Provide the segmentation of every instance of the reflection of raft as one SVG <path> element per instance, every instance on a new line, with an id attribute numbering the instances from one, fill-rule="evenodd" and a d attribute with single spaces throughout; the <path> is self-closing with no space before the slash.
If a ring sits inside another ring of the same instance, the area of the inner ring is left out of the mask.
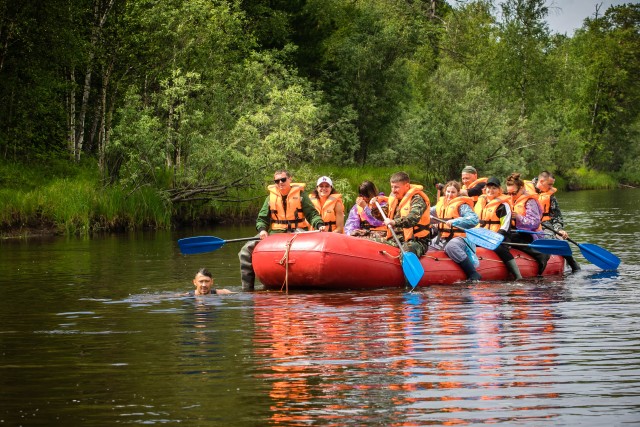
<path id="1" fill-rule="evenodd" d="M 268 289 L 281 289 L 287 277 L 289 289 L 304 288 L 345 289 L 392 287 L 405 287 L 405 280 L 398 256 L 400 251 L 394 247 L 364 239 L 333 233 L 317 233 L 273 234 L 258 244 L 253 254 L 253 264 L 257 277 Z M 466 280 L 466 276 L 459 266 L 445 255 L 443 251 L 430 251 L 420 259 L 426 273 L 418 285 L 449 284 Z M 493 251 L 478 247 L 478 256 L 481 264 L 477 269 L 484 280 L 505 280 L 508 276 L 505 266 Z M 512 249 L 523 277 L 533 277 L 537 275 L 537 264 L 530 256 L 518 250 Z M 560 275 L 563 271 L 565 261 L 562 257 L 554 255 L 550 259 L 543 275 Z"/>

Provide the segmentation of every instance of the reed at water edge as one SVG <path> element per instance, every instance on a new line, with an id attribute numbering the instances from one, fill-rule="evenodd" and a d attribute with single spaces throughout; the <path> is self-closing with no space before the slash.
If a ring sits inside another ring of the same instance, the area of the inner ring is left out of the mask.
<path id="1" fill-rule="evenodd" d="M 87 235 L 95 232 L 149 229 L 167 229 L 187 224 L 237 223 L 252 222 L 267 196 L 266 187 L 272 182 L 272 170 L 265 173 L 264 182 L 247 191 L 233 193 L 225 200 L 175 205 L 171 203 L 163 192 L 149 186 L 144 186 L 132 191 L 117 185 L 104 186 L 94 165 L 71 165 L 61 162 L 37 168 L 31 168 L 20 165 L 0 164 L 0 237 L 46 234 Z M 402 170 L 408 172 L 413 182 L 423 185 L 425 191 L 435 204 L 434 184 L 438 181 L 445 181 L 416 166 L 372 167 L 321 165 L 309 165 L 291 171 L 294 181 L 307 183 L 307 191 L 312 191 L 318 177 L 325 175 L 332 177 L 336 190 L 342 194 L 346 210 L 355 203 L 358 185 L 365 180 L 371 180 L 388 196 L 390 188 L 389 178 L 393 173 Z M 616 188 L 619 181 L 613 176 L 585 169 L 570 171 L 567 177 L 558 177 L 556 187 L 581 189 Z"/>

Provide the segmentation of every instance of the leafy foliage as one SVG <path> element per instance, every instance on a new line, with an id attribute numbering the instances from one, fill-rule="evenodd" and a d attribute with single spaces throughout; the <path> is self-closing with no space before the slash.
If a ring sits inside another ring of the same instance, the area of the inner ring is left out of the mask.
<path id="1" fill-rule="evenodd" d="M 230 0 L 213 2 L 202 0 L 52 0 L 45 2 L 0 2 L 0 157 L 24 162 L 93 161 L 103 183 L 128 195 L 153 190 L 169 206 L 188 201 L 202 207 L 216 200 L 242 200 L 244 190 L 262 187 L 264 176 L 281 167 L 303 170 L 306 164 L 334 164 L 342 167 L 417 165 L 439 179 L 457 177 L 462 164 L 472 163 L 486 173 L 502 175 L 515 170 L 531 175 L 543 168 L 566 174 L 584 168 L 617 173 L 632 181 L 640 154 L 640 4 L 619 5 L 593 15 L 573 37 L 552 34 L 545 24 L 548 2 L 541 0 L 490 0 L 409 2 L 402 0 Z"/>

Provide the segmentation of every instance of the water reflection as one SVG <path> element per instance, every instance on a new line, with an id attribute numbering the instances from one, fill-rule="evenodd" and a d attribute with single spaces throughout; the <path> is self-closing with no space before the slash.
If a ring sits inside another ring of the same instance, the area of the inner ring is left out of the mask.
<path id="1" fill-rule="evenodd" d="M 163 233 L 0 242 L 0 422 L 9 425 L 61 425 L 164 424 L 246 426 L 266 425 L 393 426 L 469 424 L 588 425 L 637 425 L 640 421 L 640 293 L 640 251 L 638 245 L 640 225 L 636 220 L 640 192 L 587 192 L 558 195 L 574 240 L 598 244 L 622 258 L 619 272 L 603 272 L 574 250 L 583 270 L 565 277 L 515 283 L 502 282 L 424 288 L 410 294 L 399 290 L 290 294 L 260 292 L 198 298 L 178 296 L 192 287 L 191 277 L 202 265 L 210 268 L 220 286 L 239 291 L 237 246 L 227 245 L 214 253 L 186 257 L 179 254 L 175 240 L 186 235 L 215 235 L 230 239 L 254 234 L 254 227 L 183 231 L 181 235 Z"/>
<path id="2" fill-rule="evenodd" d="M 302 425 L 322 420 L 340 425 L 374 419 L 385 425 L 409 426 L 435 417 L 451 424 L 473 423 L 477 412 L 498 411 L 507 399 L 514 419 L 536 417 L 539 412 L 551 417 L 550 411 L 559 395 L 554 389 L 553 371 L 558 364 L 557 321 L 561 318 L 556 305 L 568 299 L 562 287 L 545 284 L 504 288 L 489 284 L 460 289 L 434 287 L 419 293 L 363 297 L 352 294 L 283 295 L 271 292 L 256 295 L 254 345 L 257 360 L 264 361 L 257 377 L 270 383 L 271 424 Z M 379 412 L 384 407 L 392 412 Z"/>

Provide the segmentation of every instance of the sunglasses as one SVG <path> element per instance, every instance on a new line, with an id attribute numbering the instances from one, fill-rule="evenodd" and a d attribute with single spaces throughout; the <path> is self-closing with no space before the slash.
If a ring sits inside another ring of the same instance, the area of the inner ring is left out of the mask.
<path id="1" fill-rule="evenodd" d="M 284 178 L 274 179 L 274 182 L 275 184 L 287 182 L 285 181 L 289 178 L 286 177 L 282 177 Z"/>

